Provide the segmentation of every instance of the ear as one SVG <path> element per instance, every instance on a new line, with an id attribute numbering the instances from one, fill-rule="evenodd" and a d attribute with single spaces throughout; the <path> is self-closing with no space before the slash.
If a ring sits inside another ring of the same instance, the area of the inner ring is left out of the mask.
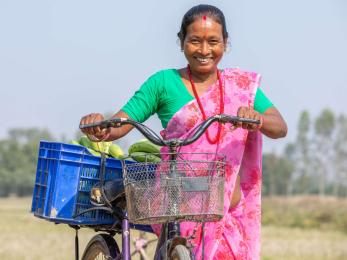
<path id="1" fill-rule="evenodd" d="M 180 38 L 180 44 L 182 52 L 184 49 L 184 40 L 181 40 Z"/>

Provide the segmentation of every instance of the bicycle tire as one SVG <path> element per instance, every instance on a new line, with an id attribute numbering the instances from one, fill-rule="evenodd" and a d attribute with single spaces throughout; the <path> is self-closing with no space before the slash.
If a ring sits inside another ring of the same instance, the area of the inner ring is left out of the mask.
<path id="1" fill-rule="evenodd" d="M 190 252 L 189 250 L 186 246 L 182 245 L 177 245 L 172 251 L 170 255 L 170 260 L 191 260 Z"/>
<path id="2" fill-rule="evenodd" d="M 119 248 L 116 242 L 113 238 L 113 237 L 107 234 L 98 234 L 91 239 L 86 247 L 82 257 L 82 260 L 92 260 L 103 259 L 108 260 L 117 258 L 120 254 Z"/>

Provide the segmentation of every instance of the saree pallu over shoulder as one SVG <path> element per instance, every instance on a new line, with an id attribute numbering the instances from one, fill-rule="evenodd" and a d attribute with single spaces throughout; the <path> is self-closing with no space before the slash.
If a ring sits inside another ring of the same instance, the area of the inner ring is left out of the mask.
<path id="1" fill-rule="evenodd" d="M 224 216 L 219 222 L 206 222 L 204 229 L 204 259 L 260 259 L 260 206 L 261 178 L 261 135 L 258 131 L 250 133 L 243 129 L 230 130 L 230 125 L 222 125 L 221 135 L 218 144 L 210 144 L 204 134 L 196 142 L 186 147 L 182 147 L 180 151 L 186 153 L 221 153 L 225 155 L 227 161 L 224 194 Z M 256 90 L 260 83 L 260 75 L 256 73 L 243 71 L 239 69 L 226 69 L 221 73 L 224 95 L 224 114 L 236 115 L 239 106 L 253 106 Z M 202 122 L 202 115 L 196 100 L 192 100 L 180 109 L 171 119 L 162 134 L 166 139 L 177 138 L 187 138 L 195 127 Z M 220 98 L 218 82 L 210 86 L 200 98 L 207 117 L 212 116 L 219 113 Z M 197 260 L 202 258 L 202 233 L 201 226 L 191 222 L 182 222 L 181 227 L 182 236 L 190 237 L 195 228 L 195 238 L 190 241 L 194 246 L 194 251 Z M 231 209 L 229 208 L 238 173 L 241 175 L 241 186 L 242 200 L 237 206 Z M 213 123 L 208 130 L 211 137 L 216 136 L 218 129 L 218 123 Z M 157 226 L 153 226 L 154 230 L 159 231 Z M 163 148 L 162 152 L 167 152 L 167 148 Z M 194 155 L 197 160 L 200 155 Z"/>

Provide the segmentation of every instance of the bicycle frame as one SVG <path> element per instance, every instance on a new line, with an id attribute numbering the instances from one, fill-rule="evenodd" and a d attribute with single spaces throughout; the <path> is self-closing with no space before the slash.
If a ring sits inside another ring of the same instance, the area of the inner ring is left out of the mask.
<path id="1" fill-rule="evenodd" d="M 241 118 L 234 116 L 224 115 L 216 115 L 209 118 L 196 128 L 191 138 L 183 140 L 178 139 L 164 140 L 143 124 L 127 118 L 116 118 L 102 121 L 90 124 L 82 125 L 79 127 L 82 129 L 97 126 L 103 128 L 116 127 L 120 127 L 123 125 L 130 124 L 136 128 L 147 138 L 153 143 L 160 146 L 165 146 L 169 147 L 171 156 L 170 161 L 176 162 L 177 152 L 177 147 L 188 145 L 196 141 L 212 123 L 217 121 L 224 124 L 229 123 L 235 124 L 241 122 L 260 124 L 260 121 L 251 119 Z M 130 224 L 125 211 L 122 221 L 122 255 L 118 256 L 126 260 L 130 260 Z M 170 244 L 173 239 L 180 237 L 180 221 L 174 220 L 175 221 L 164 224 L 164 228 L 162 229 L 168 242 L 164 243 L 164 253 L 167 258 L 167 243 Z M 170 173 L 172 178 L 179 177 L 176 170 L 177 166 L 175 163 L 170 163 Z"/>
<path id="2" fill-rule="evenodd" d="M 125 217 L 122 221 L 122 251 L 123 259 L 126 260 L 130 259 L 130 230 L 129 219 L 128 221 L 126 214 Z"/>

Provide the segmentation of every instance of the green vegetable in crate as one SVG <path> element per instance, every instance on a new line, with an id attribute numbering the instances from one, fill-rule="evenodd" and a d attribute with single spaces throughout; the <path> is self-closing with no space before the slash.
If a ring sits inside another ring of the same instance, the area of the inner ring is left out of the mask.
<path id="1" fill-rule="evenodd" d="M 82 136 L 79 141 L 79 144 L 87 148 L 91 148 L 91 142 L 88 138 L 87 136 Z"/>
<path id="2" fill-rule="evenodd" d="M 159 155 L 160 153 L 160 146 L 153 144 L 148 140 L 147 139 L 143 139 L 133 144 L 129 147 L 128 152 L 130 155 L 135 152 L 139 152 L 152 153 Z"/>
<path id="3" fill-rule="evenodd" d="M 121 159 L 131 159 L 131 158 L 128 154 L 125 154 L 121 155 L 118 157 L 116 158 Z"/>
<path id="4" fill-rule="evenodd" d="M 79 145 L 81 145 L 87 148 L 90 153 L 96 156 L 101 156 L 101 153 L 98 152 L 88 147 L 89 144 L 88 141 L 91 142 L 89 140 L 87 137 L 88 140 L 82 140 L 83 145 L 77 141 L 76 140 L 72 140 L 71 139 L 70 144 Z"/>
<path id="5" fill-rule="evenodd" d="M 109 147 L 111 146 L 112 142 L 90 142 L 91 147 L 90 148 L 94 149 L 96 151 L 103 152 L 107 154 L 109 153 Z"/>
<path id="6" fill-rule="evenodd" d="M 100 156 L 101 158 L 101 153 L 90 148 L 87 148 L 89 152 L 95 156 Z"/>
<path id="7" fill-rule="evenodd" d="M 155 155 L 150 153 L 140 152 L 132 152 L 134 153 L 130 154 L 131 158 L 138 162 L 159 162 L 162 160 L 157 156 Z"/>
<path id="8" fill-rule="evenodd" d="M 70 144 L 79 145 L 81 144 L 79 142 L 75 140 L 71 140 L 70 143 Z"/>
<path id="9" fill-rule="evenodd" d="M 90 141 L 88 137 L 86 136 L 82 136 L 80 139 L 79 143 L 84 146 L 88 148 L 95 150 L 93 151 L 108 153 L 109 147 L 111 144 L 111 142 L 96 142 Z"/>
<path id="10" fill-rule="evenodd" d="M 121 148 L 116 144 L 111 143 L 110 147 L 109 145 L 109 149 L 108 151 L 109 153 L 112 157 L 122 159 L 122 158 L 124 155 L 124 154 Z"/>
<path id="11" fill-rule="evenodd" d="M 82 136 L 79 141 L 79 144 L 87 148 L 90 153 L 96 156 L 101 156 L 101 153 L 93 149 L 92 142 L 93 144 L 93 142 L 89 140 L 87 136 Z"/>

